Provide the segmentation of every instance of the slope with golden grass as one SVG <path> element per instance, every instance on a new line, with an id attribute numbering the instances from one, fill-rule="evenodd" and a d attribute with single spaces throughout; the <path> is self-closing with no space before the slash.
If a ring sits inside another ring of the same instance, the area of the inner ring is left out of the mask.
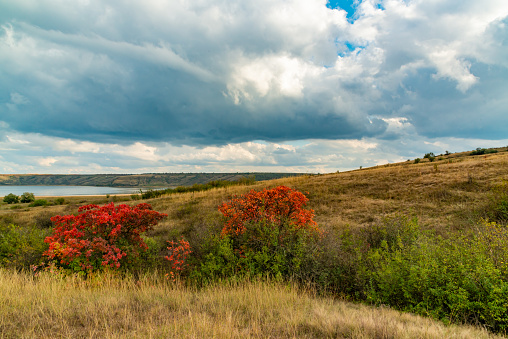
<path id="1" fill-rule="evenodd" d="M 437 230 L 462 229 L 470 225 L 481 217 L 487 217 L 493 196 L 493 188 L 508 180 L 508 151 L 483 156 L 458 156 L 454 154 L 433 162 L 423 161 L 418 164 L 407 162 L 381 166 L 348 172 L 280 179 L 245 187 L 239 186 L 205 192 L 168 196 L 152 201 L 154 208 L 170 215 L 170 219 L 158 229 L 160 233 L 172 228 L 193 230 L 199 229 L 203 223 L 216 222 L 218 216 L 217 205 L 236 194 L 242 194 L 250 190 L 285 185 L 303 192 L 308 192 L 308 207 L 315 210 L 315 219 L 324 230 L 340 229 L 347 225 L 354 227 L 366 227 L 384 217 L 399 214 L 416 215 L 423 226 Z"/>
<path id="2" fill-rule="evenodd" d="M 137 279 L 125 278 L 121 279 L 106 275 L 85 281 L 70 277 L 63 279 L 47 275 L 38 276 L 16 273 L 0 269 L 0 338 L 7 338 L 336 338 L 496 338 L 482 329 L 469 326 L 444 325 L 432 320 L 384 308 L 376 308 L 315 296 L 311 291 L 280 283 L 261 282 L 247 282 L 234 285 L 215 285 L 199 290 L 169 283 L 154 276 Z"/>

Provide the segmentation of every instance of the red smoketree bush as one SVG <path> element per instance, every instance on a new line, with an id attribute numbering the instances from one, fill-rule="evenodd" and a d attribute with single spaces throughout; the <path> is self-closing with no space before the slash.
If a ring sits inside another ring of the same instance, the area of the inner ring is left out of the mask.
<path id="1" fill-rule="evenodd" d="M 55 216 L 51 218 L 55 225 L 52 236 L 46 237 L 45 242 L 49 244 L 49 249 L 43 254 L 51 259 L 56 259 L 59 265 L 73 270 L 86 272 L 99 270 L 104 267 L 117 268 L 130 257 L 137 257 L 140 250 L 146 250 L 147 246 L 141 237 L 144 232 L 153 228 L 166 214 L 153 211 L 150 205 L 145 203 L 139 204 L 133 207 L 123 204 L 116 206 L 112 203 L 103 206 L 93 205 L 87 205 L 79 208 L 78 215 Z"/>
<path id="2" fill-rule="evenodd" d="M 224 216 L 226 221 L 222 231 L 223 236 L 230 235 L 237 236 L 245 233 L 249 224 L 257 223 L 261 222 L 273 228 L 279 228 L 281 240 L 290 233 L 300 230 L 307 230 L 313 232 L 322 233 L 313 219 L 314 215 L 314 211 L 303 208 L 309 199 L 303 193 L 284 186 L 280 186 L 272 189 L 265 189 L 259 192 L 252 190 L 248 193 L 239 197 L 235 197 L 219 206 L 219 210 Z"/>
<path id="3" fill-rule="evenodd" d="M 309 199 L 302 193 L 284 186 L 280 186 L 272 189 L 265 189 L 259 192 L 253 190 L 244 195 L 237 196 L 219 206 L 219 210 L 224 216 L 224 224 L 221 234 L 221 239 L 213 263 L 207 266 L 214 274 L 225 275 L 221 272 L 244 273 L 250 275 L 261 275 L 268 274 L 276 277 L 287 276 L 294 276 L 302 272 L 302 268 L 311 254 L 310 247 L 322 233 L 313 218 L 314 214 L 313 210 L 303 208 Z M 218 274 L 211 270 L 215 266 L 223 265 Z"/>

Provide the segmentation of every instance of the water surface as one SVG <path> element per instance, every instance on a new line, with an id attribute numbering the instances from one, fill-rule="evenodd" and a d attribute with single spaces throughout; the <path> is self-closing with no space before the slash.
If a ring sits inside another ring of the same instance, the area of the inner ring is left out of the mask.
<path id="1" fill-rule="evenodd" d="M 25 192 L 29 192 L 34 194 L 36 198 L 39 196 L 75 196 L 86 195 L 84 196 L 102 195 L 111 194 L 109 195 L 139 193 L 139 188 L 129 188 L 107 187 L 83 186 L 0 186 L 0 198 L 10 193 L 12 193 L 19 196 Z"/>

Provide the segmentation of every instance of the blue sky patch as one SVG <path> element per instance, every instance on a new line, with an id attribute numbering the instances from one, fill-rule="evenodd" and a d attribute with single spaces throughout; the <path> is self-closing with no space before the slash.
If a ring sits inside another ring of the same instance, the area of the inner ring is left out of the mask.
<path id="1" fill-rule="evenodd" d="M 347 18 L 351 21 L 353 21 L 353 18 L 355 13 L 355 9 L 356 5 L 354 0 L 331 0 L 327 2 L 327 7 L 331 9 L 335 9 L 339 8 L 346 11 L 347 13 Z"/>

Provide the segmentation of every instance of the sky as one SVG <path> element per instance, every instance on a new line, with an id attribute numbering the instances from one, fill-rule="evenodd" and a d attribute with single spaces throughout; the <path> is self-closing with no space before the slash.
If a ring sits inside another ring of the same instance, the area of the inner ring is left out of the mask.
<path id="1" fill-rule="evenodd" d="M 328 173 L 415 159 L 429 152 L 437 154 L 508 145 L 508 1 L 504 0 L 261 0 L 115 0 L 0 0 L 0 173 L 74 173 L 235 172 L 281 172 Z"/>

